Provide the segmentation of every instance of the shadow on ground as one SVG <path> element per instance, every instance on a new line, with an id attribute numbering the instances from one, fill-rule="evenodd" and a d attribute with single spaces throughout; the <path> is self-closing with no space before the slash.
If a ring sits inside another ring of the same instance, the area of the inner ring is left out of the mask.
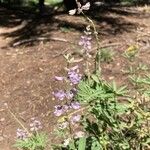
<path id="1" fill-rule="evenodd" d="M 9 43 L 9 47 L 10 46 L 14 45 L 20 41 L 28 40 L 33 38 L 36 40 L 30 41 L 30 45 L 31 44 L 37 40 L 35 39 L 41 37 L 45 37 L 46 39 L 50 38 L 52 30 L 53 31 L 58 31 L 61 27 L 70 28 L 71 28 L 80 32 L 84 30 L 85 26 L 85 24 L 83 20 L 77 21 L 79 20 L 81 16 L 70 16 L 63 12 L 64 11 L 52 12 L 47 15 L 40 16 L 36 14 L 33 14 L 17 10 L 10 10 L 1 7 L 0 10 L 0 20 L 1 24 L 0 25 L 1 27 L 10 28 L 17 28 L 11 32 L 2 33 L 0 36 L 4 36 L 6 38 L 12 38 L 11 42 Z M 127 9 L 118 7 L 112 8 L 101 6 L 99 7 L 94 7 L 87 13 L 95 22 L 97 26 L 98 31 L 100 34 L 113 35 L 120 34 L 123 32 L 129 32 L 136 28 L 137 25 L 131 22 L 124 20 L 123 16 L 126 16 L 131 15 L 136 17 L 140 15 L 139 14 Z"/>

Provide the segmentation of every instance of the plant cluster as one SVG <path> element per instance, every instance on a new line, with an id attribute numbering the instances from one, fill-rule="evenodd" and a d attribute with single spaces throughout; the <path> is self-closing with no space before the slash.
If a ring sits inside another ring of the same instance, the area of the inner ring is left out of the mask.
<path id="1" fill-rule="evenodd" d="M 103 57 L 104 61 L 108 61 L 112 60 L 112 54 L 106 51 L 99 49 L 99 42 L 95 26 L 91 19 L 85 16 L 82 10 L 86 10 L 90 7 L 89 3 L 83 6 L 77 2 L 79 8 L 68 12 L 72 15 L 76 13 L 80 13 L 84 15 L 89 22 L 90 24 L 85 31 L 79 42 L 79 46 L 81 46 L 81 52 L 83 56 L 83 65 L 72 65 L 73 64 L 79 62 L 70 54 L 63 55 L 68 63 L 65 68 L 66 72 L 66 76 L 54 76 L 56 81 L 65 83 L 64 89 L 58 89 L 52 93 L 54 97 L 59 104 L 55 106 L 53 114 L 58 118 L 58 121 L 54 131 L 58 138 L 62 142 L 51 144 L 52 149 L 57 150 L 146 150 L 150 149 L 150 92 L 149 88 L 150 84 L 150 77 L 148 76 L 144 78 L 140 77 L 129 77 L 136 88 L 136 94 L 135 96 L 127 86 L 122 86 L 118 87 L 115 82 L 109 83 L 102 79 L 100 64 Z M 45 135 L 37 132 L 41 127 L 40 121 L 35 120 L 29 125 L 33 134 L 21 129 L 16 130 L 18 139 L 15 146 L 28 150 L 41 150 L 45 148 L 45 142 L 47 141 Z M 91 42 L 92 38 L 92 32 L 95 37 L 97 44 L 97 51 L 94 59 L 95 65 L 94 63 L 95 70 L 91 72 L 90 67 L 89 59 L 93 59 L 90 53 L 92 46 Z M 125 54 L 131 60 L 137 53 L 137 47 L 128 47 Z M 81 76 L 80 69 L 83 66 L 83 73 Z M 139 68 L 146 69 L 141 64 Z M 90 31 L 92 27 L 93 32 Z"/>
<path id="2" fill-rule="evenodd" d="M 36 118 L 31 118 L 31 122 L 29 126 L 30 127 L 30 131 L 25 127 L 24 126 L 20 121 L 15 118 L 22 127 L 22 129 L 18 128 L 16 133 L 17 137 L 16 142 L 14 145 L 14 147 L 20 148 L 24 150 L 44 150 L 46 146 L 47 142 L 47 135 L 44 133 L 38 131 L 42 129 L 42 125 L 40 121 L 35 119 Z"/>

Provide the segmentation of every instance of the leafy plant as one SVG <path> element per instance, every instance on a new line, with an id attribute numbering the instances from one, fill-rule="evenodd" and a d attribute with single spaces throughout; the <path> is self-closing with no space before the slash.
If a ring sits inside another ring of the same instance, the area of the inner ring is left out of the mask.
<path id="1" fill-rule="evenodd" d="M 126 98 L 126 102 L 119 102 L 117 98 L 125 97 L 125 87 L 117 88 L 115 82 L 110 86 L 103 81 L 97 82 L 93 81 L 82 81 L 79 85 L 79 89 L 77 95 L 78 101 L 83 101 L 85 105 L 90 105 L 89 110 L 89 116 L 94 119 L 85 118 L 83 124 L 85 129 L 88 134 L 88 140 L 91 140 L 87 143 L 92 143 L 87 147 L 92 147 L 89 149 L 115 149 L 113 150 L 120 149 L 118 150 L 127 149 L 131 149 L 131 150 L 149 147 L 148 145 L 150 136 L 142 130 L 149 130 L 150 128 L 148 124 L 147 129 L 145 129 L 145 125 L 147 120 L 150 116 L 144 109 L 144 108 L 137 104 L 134 99 L 130 99 Z M 141 131 L 143 133 L 142 138 L 140 135 Z M 138 138 L 138 143 L 137 141 Z"/>
<path id="2" fill-rule="evenodd" d="M 149 70 L 148 66 L 146 64 L 140 63 L 139 62 L 137 69 L 138 70 L 145 71 Z"/>
<path id="3" fill-rule="evenodd" d="M 21 139 L 17 139 L 15 144 L 14 146 L 18 148 L 20 148 L 26 150 L 44 150 L 46 146 L 47 142 L 47 136 L 45 134 L 41 133 L 37 133 L 37 134 L 30 135 L 32 136 L 23 140 Z"/>
<path id="4" fill-rule="evenodd" d="M 143 77 L 139 76 L 137 76 L 133 75 L 135 76 L 130 76 L 131 81 L 138 86 L 146 84 L 144 85 L 150 85 L 150 76 Z"/>
<path id="5" fill-rule="evenodd" d="M 124 73 L 129 74 L 136 74 L 142 71 L 148 71 L 148 66 L 145 64 L 139 63 L 138 66 L 130 66 L 126 69 L 121 71 Z"/>
<path id="6" fill-rule="evenodd" d="M 127 58 L 131 61 L 136 57 L 139 51 L 139 49 L 137 45 L 132 45 L 128 47 L 125 51 L 123 55 L 123 56 Z"/>
<path id="7" fill-rule="evenodd" d="M 112 60 L 113 62 L 114 52 L 112 50 L 108 49 L 101 49 L 100 58 L 101 62 L 105 62 L 110 63 Z"/>
<path id="8" fill-rule="evenodd" d="M 76 98 L 78 100 L 82 103 L 86 102 L 90 102 L 98 99 L 99 101 L 99 99 L 103 100 L 111 98 L 115 98 L 113 97 L 118 96 L 120 95 L 120 96 L 124 95 L 127 91 L 126 92 L 126 88 L 127 87 L 123 86 L 119 88 L 118 89 L 115 82 L 114 82 L 111 84 L 109 84 L 105 82 L 100 80 L 95 80 L 98 79 L 96 76 L 97 75 L 92 75 L 92 78 L 94 79 L 88 80 L 84 80 L 80 82 L 78 86 L 78 90 Z"/>

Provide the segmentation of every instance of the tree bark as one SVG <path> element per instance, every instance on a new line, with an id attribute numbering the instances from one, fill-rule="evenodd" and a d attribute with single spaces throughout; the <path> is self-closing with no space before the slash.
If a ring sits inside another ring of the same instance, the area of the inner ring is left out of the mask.
<path id="1" fill-rule="evenodd" d="M 42 14 L 44 10 L 44 1 L 46 0 L 39 0 L 39 10 L 40 14 Z"/>
<path id="2" fill-rule="evenodd" d="M 75 0 L 63 0 L 63 2 L 65 6 L 65 7 L 67 10 L 67 11 L 77 8 L 77 5 Z"/>

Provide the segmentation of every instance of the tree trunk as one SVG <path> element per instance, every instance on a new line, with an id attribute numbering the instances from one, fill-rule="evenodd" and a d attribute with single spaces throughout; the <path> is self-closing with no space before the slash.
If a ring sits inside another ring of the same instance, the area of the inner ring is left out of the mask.
<path id="1" fill-rule="evenodd" d="M 65 7 L 67 10 L 67 11 L 77 8 L 77 4 L 76 4 L 75 0 L 63 0 L 63 2 L 65 6 Z"/>
<path id="2" fill-rule="evenodd" d="M 40 14 L 42 14 L 44 10 L 44 1 L 46 0 L 39 0 L 39 10 Z"/>

